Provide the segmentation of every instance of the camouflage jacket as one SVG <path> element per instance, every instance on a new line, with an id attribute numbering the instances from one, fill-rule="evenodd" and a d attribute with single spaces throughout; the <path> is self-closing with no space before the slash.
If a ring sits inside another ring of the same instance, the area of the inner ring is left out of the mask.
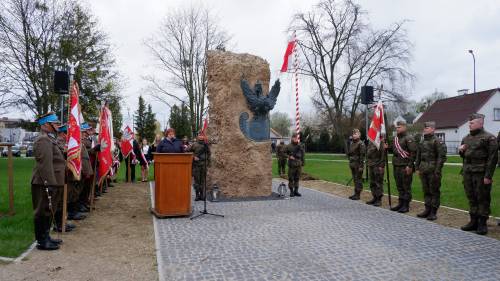
<path id="1" fill-rule="evenodd" d="M 192 152 L 194 157 L 195 156 L 200 160 L 193 160 L 193 165 L 198 165 L 205 164 L 205 160 L 206 161 L 210 162 L 210 158 L 211 154 L 209 146 L 207 145 L 202 141 L 198 141 L 194 143 L 188 148 L 187 152 Z"/>
<path id="2" fill-rule="evenodd" d="M 423 141 L 418 145 L 418 147 L 415 165 L 415 169 L 423 173 L 429 173 L 440 174 L 443 166 L 447 159 L 446 155 L 447 149 L 445 143 L 439 139 L 433 134 L 428 135 L 424 135 Z"/>
<path id="3" fill-rule="evenodd" d="M 498 144 L 495 136 L 482 129 L 471 132 L 465 137 L 464 137 L 461 143 L 466 145 L 465 151 L 459 153 L 464 158 L 463 171 L 466 173 L 484 173 L 484 177 L 491 179 L 495 171 L 498 155 L 497 151 L 498 149 Z"/>
<path id="4" fill-rule="evenodd" d="M 289 158 L 288 159 L 288 165 L 291 167 L 295 167 L 304 166 L 305 164 L 305 152 L 303 146 L 300 144 L 295 144 L 292 142 L 286 146 L 286 154 L 288 157 L 293 156 L 294 158 L 293 160 Z"/>
<path id="5" fill-rule="evenodd" d="M 376 149 L 378 148 L 370 141 L 367 147 L 367 162 L 368 166 L 373 167 L 373 166 L 378 167 L 384 167 L 385 165 L 385 150 L 383 146 L 385 144 L 381 143 L 380 145 L 380 149 Z"/>
<path id="6" fill-rule="evenodd" d="M 277 158 L 282 159 L 286 159 L 287 157 L 286 149 L 286 145 L 282 144 L 279 144 L 276 149 L 276 154 Z"/>
<path id="7" fill-rule="evenodd" d="M 350 165 L 353 166 L 353 165 L 363 167 L 365 158 L 366 150 L 365 144 L 361 140 L 357 140 L 352 142 L 349 148 L 348 156 Z"/>
<path id="8" fill-rule="evenodd" d="M 393 159 L 392 161 L 394 166 L 406 166 L 414 169 L 414 164 L 417 150 L 417 146 L 413 138 L 405 133 L 399 134 L 394 138 L 395 141 L 397 137 L 400 147 L 409 154 L 405 157 L 399 153 L 399 152 L 396 148 L 396 143 L 394 140 L 392 145 L 393 155 Z"/>

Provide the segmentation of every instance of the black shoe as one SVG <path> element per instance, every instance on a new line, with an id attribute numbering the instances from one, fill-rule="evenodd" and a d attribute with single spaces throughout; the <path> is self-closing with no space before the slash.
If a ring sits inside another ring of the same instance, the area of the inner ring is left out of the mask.
<path id="1" fill-rule="evenodd" d="M 195 201 L 202 201 L 202 199 L 201 198 L 197 196 L 196 198 L 195 196 Z"/>
<path id="2" fill-rule="evenodd" d="M 61 227 L 57 226 L 58 227 L 54 226 L 53 229 L 56 233 L 57 232 L 61 233 L 62 231 Z M 65 232 L 70 232 L 75 228 L 68 227 L 68 225 L 66 225 Z"/>
<path id="3" fill-rule="evenodd" d="M 430 206 L 425 205 L 425 210 L 422 212 L 417 214 L 417 217 L 422 218 L 427 218 L 431 212 L 431 210 Z"/>
<path id="4" fill-rule="evenodd" d="M 428 213 L 427 220 L 432 221 L 436 220 L 437 218 L 437 208 L 432 207 L 429 214 Z"/>
<path id="5" fill-rule="evenodd" d="M 409 212 L 409 201 L 405 200 L 404 201 L 404 202 L 402 206 L 398 211 L 400 213 L 405 213 Z"/>
<path id="6" fill-rule="evenodd" d="M 52 242 L 47 238 L 43 239 L 45 240 L 39 241 L 38 241 L 37 245 L 37 249 L 42 250 L 57 250 L 59 249 L 59 245 Z"/>
<path id="7" fill-rule="evenodd" d="M 71 220 L 82 220 L 86 218 L 86 215 L 83 214 L 78 212 L 70 212 L 72 213 L 68 213 L 68 219 Z"/>
<path id="8" fill-rule="evenodd" d="M 50 237 L 50 234 L 48 237 L 49 241 L 57 245 L 59 245 L 63 243 L 63 240 L 61 239 L 54 238 Z"/>
<path id="9" fill-rule="evenodd" d="M 403 202 L 405 202 L 401 199 L 399 199 L 398 205 L 397 205 L 394 207 L 390 208 L 391 211 L 398 211 L 403 206 Z"/>
<path id="10" fill-rule="evenodd" d="M 374 196 L 372 199 L 366 202 L 366 204 L 371 205 L 373 205 L 377 200 L 376 196 L 375 198 Z"/>
<path id="11" fill-rule="evenodd" d="M 378 196 L 373 204 L 373 206 L 378 207 L 380 207 L 382 204 L 382 196 L 379 196 L 379 198 Z"/>
<path id="12" fill-rule="evenodd" d="M 478 221 L 476 233 L 480 235 L 486 235 L 488 232 L 487 223 L 488 217 L 484 216 L 479 216 Z"/>
<path id="13" fill-rule="evenodd" d="M 461 227 L 461 230 L 466 231 L 473 231 L 477 230 L 478 226 L 478 218 L 476 215 L 472 214 L 470 214 L 470 221 L 465 225 Z"/>
<path id="14" fill-rule="evenodd" d="M 294 193 L 293 189 L 290 189 L 290 197 L 294 197 L 295 195 L 295 191 Z"/>
<path id="15" fill-rule="evenodd" d="M 78 208 L 78 212 L 83 213 L 88 213 L 89 211 L 89 209 L 83 205 L 80 205 Z"/>
<path id="16" fill-rule="evenodd" d="M 298 187 L 297 186 L 294 190 L 294 195 L 298 197 L 301 197 L 301 195 L 298 191 Z"/>

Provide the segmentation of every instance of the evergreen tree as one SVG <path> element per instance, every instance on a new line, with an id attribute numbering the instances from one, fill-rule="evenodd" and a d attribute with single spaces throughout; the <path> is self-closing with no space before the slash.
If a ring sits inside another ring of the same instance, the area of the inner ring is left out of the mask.
<path id="1" fill-rule="evenodd" d="M 144 136 L 148 141 L 150 143 L 154 142 L 156 127 L 157 122 L 156 119 L 155 114 L 153 113 L 151 104 L 148 104 L 147 110 L 145 116 Z"/>
<path id="2" fill-rule="evenodd" d="M 172 106 L 169 121 L 170 126 L 176 130 L 176 135 L 178 138 L 182 138 L 186 135 L 190 139 L 192 135 L 190 119 L 190 113 L 187 107 L 183 103 L 180 107 L 176 105 Z"/>
<path id="3" fill-rule="evenodd" d="M 142 140 L 146 135 L 146 105 L 144 99 L 140 95 L 139 100 L 138 108 L 135 114 L 134 119 L 136 135 Z"/>

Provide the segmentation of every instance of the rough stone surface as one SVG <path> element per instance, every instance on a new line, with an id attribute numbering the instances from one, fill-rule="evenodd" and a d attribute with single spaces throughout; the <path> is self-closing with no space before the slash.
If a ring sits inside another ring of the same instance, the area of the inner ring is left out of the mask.
<path id="1" fill-rule="evenodd" d="M 217 184 L 225 197 L 242 197 L 267 196 L 271 195 L 272 169 L 272 161 L 270 149 L 271 141 L 257 142 L 251 141 L 244 136 L 239 127 L 239 117 L 242 112 L 247 112 L 251 119 L 252 113 L 248 108 L 239 83 L 243 77 L 253 86 L 259 79 L 262 83 L 264 93 L 268 94 L 270 74 L 269 65 L 264 59 L 252 55 L 218 51 L 209 51 L 208 56 L 208 93 L 210 121 L 208 127 L 208 135 L 211 143 L 212 158 L 208 173 L 208 188 L 212 188 L 213 183 Z"/>
<path id="2" fill-rule="evenodd" d="M 307 189 L 301 189 L 302 197 L 289 200 L 216 203 L 209 203 L 208 211 L 226 216 L 222 218 L 206 215 L 191 221 L 187 218 L 163 220 L 157 220 L 159 245 L 159 269 L 164 280 L 301 280 L 500 280 L 500 241 L 455 229 L 444 227 L 434 223 L 346 199 Z M 203 210 L 203 203 L 195 202 L 195 211 Z M 275 191 L 279 182 L 273 182 Z"/>

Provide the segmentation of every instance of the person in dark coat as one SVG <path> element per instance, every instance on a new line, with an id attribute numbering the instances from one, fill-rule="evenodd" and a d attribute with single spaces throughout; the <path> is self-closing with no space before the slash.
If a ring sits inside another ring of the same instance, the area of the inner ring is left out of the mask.
<path id="1" fill-rule="evenodd" d="M 156 152 L 161 153 L 183 153 L 184 149 L 183 144 L 181 140 L 175 138 L 175 130 L 172 128 L 170 128 L 165 131 L 165 137 L 160 143 L 157 148 Z"/>

